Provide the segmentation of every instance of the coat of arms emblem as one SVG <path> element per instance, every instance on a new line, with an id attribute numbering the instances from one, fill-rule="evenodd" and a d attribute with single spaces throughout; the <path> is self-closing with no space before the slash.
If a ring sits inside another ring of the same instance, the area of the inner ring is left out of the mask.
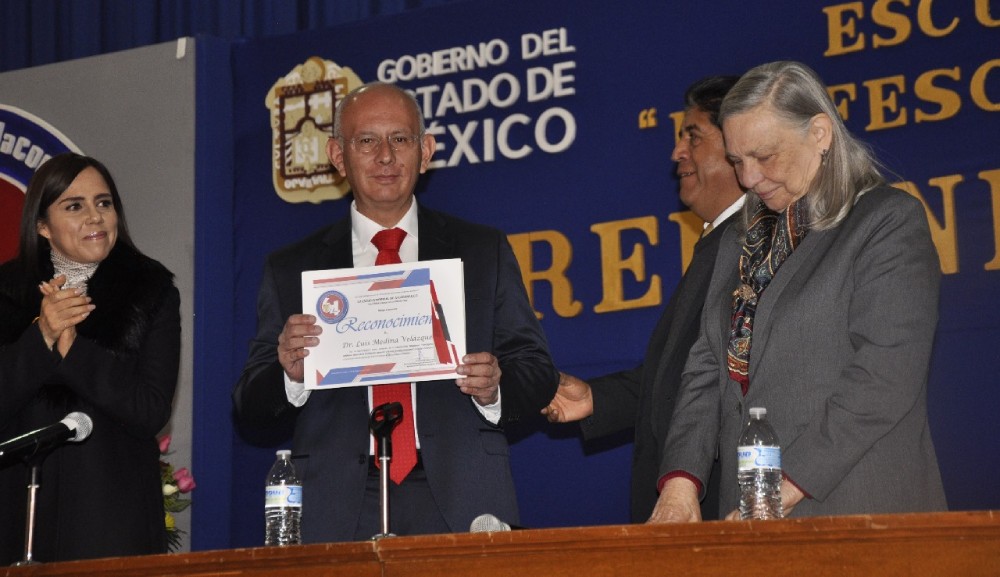
<path id="1" fill-rule="evenodd" d="M 338 102 L 351 90 L 361 85 L 361 80 L 351 69 L 318 57 L 312 57 L 276 82 L 268 93 L 265 103 L 271 113 L 272 143 L 272 176 L 276 193 L 287 202 L 319 202 L 338 199 L 346 195 L 350 186 L 330 162 L 325 153 L 327 140 L 333 133 L 334 113 Z"/>

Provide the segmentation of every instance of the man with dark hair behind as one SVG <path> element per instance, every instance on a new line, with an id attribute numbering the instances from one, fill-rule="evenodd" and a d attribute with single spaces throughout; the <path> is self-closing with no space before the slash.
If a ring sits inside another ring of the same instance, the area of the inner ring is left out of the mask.
<path id="1" fill-rule="evenodd" d="M 739 78 L 734 76 L 712 76 L 696 82 L 685 92 L 685 113 L 678 139 L 671 157 L 677 164 L 680 200 L 705 222 L 705 229 L 695 248 L 691 263 L 675 290 L 652 334 L 643 363 L 635 368 L 584 381 L 562 372 L 558 392 L 543 412 L 551 422 L 581 421 L 580 425 L 585 439 L 601 437 L 631 427 L 635 429 L 631 490 L 631 519 L 640 524 L 648 519 L 657 500 L 660 463 L 677 392 L 688 353 L 698 335 L 701 313 L 723 230 L 732 223 L 745 199 L 733 169 L 726 159 L 722 131 L 718 124 L 718 114 L 722 99 Z M 718 519 L 718 467 L 717 463 L 701 507 L 704 519 Z"/>

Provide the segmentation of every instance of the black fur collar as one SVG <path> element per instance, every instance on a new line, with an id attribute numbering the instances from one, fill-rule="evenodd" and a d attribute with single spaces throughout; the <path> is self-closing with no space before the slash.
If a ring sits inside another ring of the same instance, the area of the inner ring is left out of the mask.
<path id="1" fill-rule="evenodd" d="M 137 352 L 141 344 L 141 340 L 173 280 L 173 275 L 158 262 L 119 242 L 100 265 L 88 284 L 88 292 L 96 306 L 92 314 L 78 326 L 78 332 L 120 356 Z M 0 344 L 16 340 L 39 312 L 41 298 L 37 293 L 26 299 L 18 297 L 18 284 L 24 282 L 23 275 L 18 275 L 13 262 L 0 266 L 0 293 L 3 297 L 0 307 L 0 323 L 6 325 L 0 333 Z"/>

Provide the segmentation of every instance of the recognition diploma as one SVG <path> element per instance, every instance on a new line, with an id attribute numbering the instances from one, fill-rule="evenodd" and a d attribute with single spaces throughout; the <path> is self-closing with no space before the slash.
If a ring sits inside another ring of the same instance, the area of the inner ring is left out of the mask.
<path id="1" fill-rule="evenodd" d="M 306 390 L 457 378 L 456 368 L 465 352 L 465 312 L 463 267 L 460 259 L 447 259 L 355 268 L 302 272 L 303 311 L 315 315 L 323 330 L 318 343 L 304 360 Z"/>

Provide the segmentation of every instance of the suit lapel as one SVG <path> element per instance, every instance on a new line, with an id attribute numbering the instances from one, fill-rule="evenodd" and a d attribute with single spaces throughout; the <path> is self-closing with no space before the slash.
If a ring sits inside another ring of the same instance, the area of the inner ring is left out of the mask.
<path id="1" fill-rule="evenodd" d="M 754 320 L 749 369 L 752 389 L 753 385 L 753 376 L 765 353 L 772 326 L 771 317 L 775 314 L 780 314 L 777 309 L 783 293 L 786 289 L 794 290 L 792 280 L 805 264 L 811 262 L 810 254 L 827 243 L 830 236 L 830 231 L 810 231 L 796 248 L 781 265 L 759 300 Z"/>
<path id="2" fill-rule="evenodd" d="M 716 311 L 719 327 L 720 339 L 718 343 L 719 348 L 720 362 L 725 366 L 727 362 L 728 347 L 732 321 L 732 293 L 739 285 L 739 259 L 742 252 L 742 237 L 731 227 L 725 231 L 724 235 L 720 242 L 720 246 L 713 275 L 713 290 L 709 291 L 708 298 L 712 299 L 711 307 L 706 303 L 706 314 L 718 307 Z M 726 379 L 726 391 L 742 398 L 739 384 L 731 379 Z"/>
<path id="3" fill-rule="evenodd" d="M 456 257 L 457 253 L 446 223 L 437 213 L 418 205 L 418 260 L 423 261 L 443 259 Z M 433 396 L 440 388 L 417 385 L 416 390 L 418 407 L 416 411 L 418 422 L 418 428 L 422 437 L 432 435 L 436 428 L 433 423 L 438 416 L 439 408 L 434 401 Z"/>
<path id="4" fill-rule="evenodd" d="M 454 242 L 449 233 L 445 222 L 434 212 L 418 204 L 418 232 L 419 240 L 418 257 L 420 261 L 453 258 L 456 254 L 454 247 Z"/>
<path id="5" fill-rule="evenodd" d="M 353 252 L 351 232 L 350 216 L 334 224 L 323 238 L 323 245 L 316 256 L 317 261 L 315 265 L 321 268 L 353 268 Z"/>
<path id="6" fill-rule="evenodd" d="M 696 243 L 690 266 L 679 282 L 667 306 L 667 313 L 662 320 L 669 325 L 664 327 L 657 326 L 656 331 L 667 330 L 666 342 L 661 350 L 653 381 L 645 385 L 653 387 L 653 406 L 663 406 L 667 401 L 661 397 L 667 393 L 676 394 L 674 388 L 654 386 L 664 378 L 679 341 L 684 341 L 686 336 L 678 333 L 688 330 L 690 323 L 686 322 L 691 315 L 696 315 L 700 318 L 704 303 L 705 294 L 715 263 L 720 241 L 725 231 L 723 227 L 728 225 L 733 219 L 733 216 L 720 224 L 719 229 Z M 660 435 L 658 423 L 653 423 L 655 435 Z M 693 291 L 688 286 L 702 288 Z M 676 374 L 683 374 L 683 366 Z M 697 331 L 700 325 L 696 320 L 695 325 Z"/>

